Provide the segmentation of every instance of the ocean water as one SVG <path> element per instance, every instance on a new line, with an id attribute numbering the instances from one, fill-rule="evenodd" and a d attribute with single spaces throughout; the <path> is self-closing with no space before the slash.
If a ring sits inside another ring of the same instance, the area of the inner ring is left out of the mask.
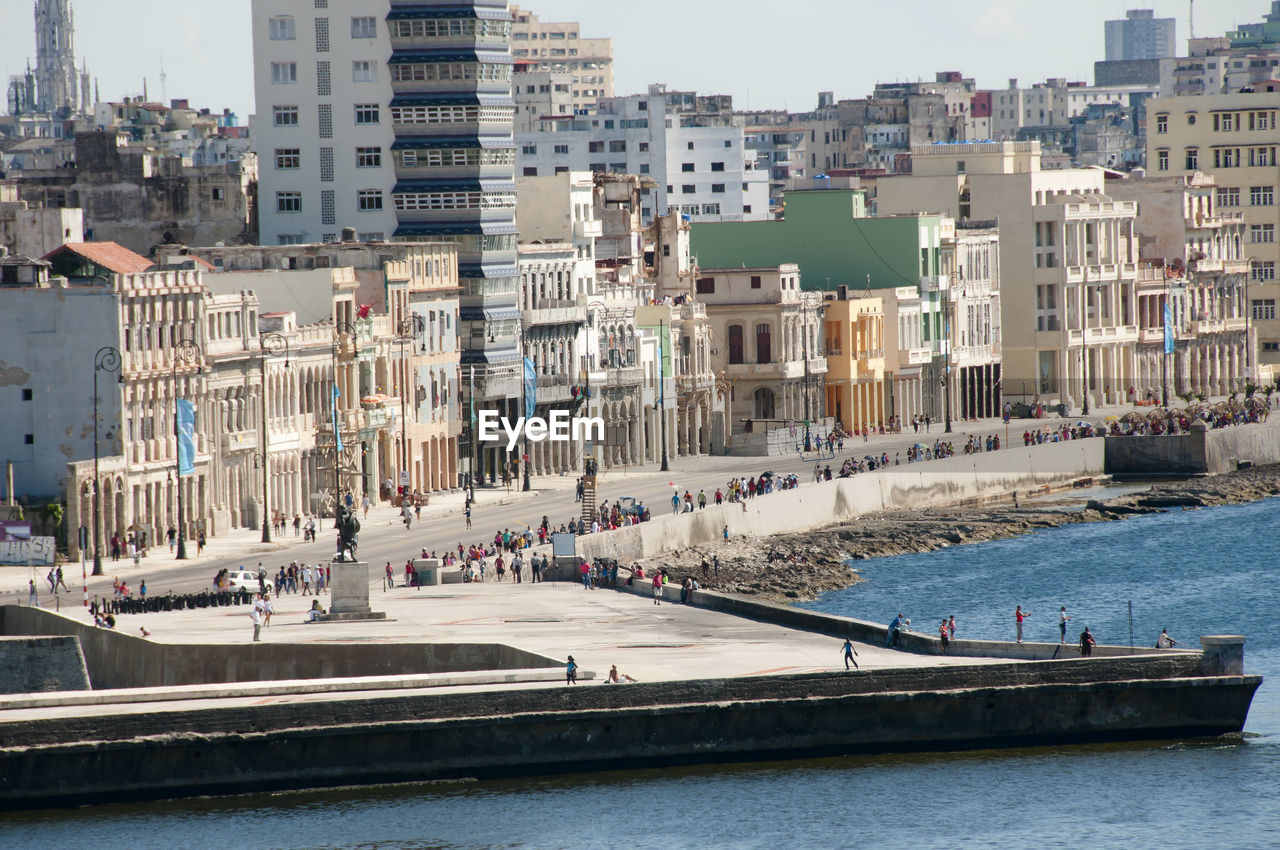
<path id="1" fill-rule="evenodd" d="M 1280 846 L 1280 562 L 1274 541 L 1280 531 L 1280 499 L 1250 504 L 1138 517 L 1122 522 L 1070 526 L 1003 541 L 858 563 L 866 581 L 808 604 L 816 609 L 886 622 L 901 609 L 921 630 L 954 613 L 962 636 L 1012 638 L 1014 605 L 1028 609 L 1027 639 L 1056 639 L 1058 605 L 1067 605 L 1074 637 L 1086 623 L 1101 643 L 1129 643 L 1128 602 L 1133 601 L 1134 644 L 1151 647 L 1161 628 L 1192 647 L 1203 633 L 1247 634 L 1245 669 L 1269 677 L 1256 696 L 1243 739 L 849 758 L 591 774 L 497 782 L 420 784 L 0 814 L 0 848 L 471 848 L 673 848 L 892 847 L 1272 848 Z"/>

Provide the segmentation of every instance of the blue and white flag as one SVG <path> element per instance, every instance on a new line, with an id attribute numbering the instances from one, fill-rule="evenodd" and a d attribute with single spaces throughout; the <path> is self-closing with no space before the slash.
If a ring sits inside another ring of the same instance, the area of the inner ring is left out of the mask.
<path id="1" fill-rule="evenodd" d="M 194 405 L 191 401 L 183 399 L 177 399 L 178 456 L 179 476 L 190 476 L 194 474 L 195 437 L 195 410 Z"/>
<path id="2" fill-rule="evenodd" d="M 528 419 L 533 417 L 536 406 L 536 371 L 533 361 L 526 356 L 523 360 L 524 376 L 524 416 Z"/>
<path id="3" fill-rule="evenodd" d="M 1175 339 L 1173 325 L 1173 317 L 1170 303 L 1167 300 L 1164 307 L 1164 353 L 1169 354 L 1174 353 L 1175 349 Z"/>
<path id="4" fill-rule="evenodd" d="M 343 445 L 340 434 L 338 410 L 338 399 L 342 394 L 335 383 L 332 388 L 332 417 L 336 447 L 338 452 L 343 451 Z"/>

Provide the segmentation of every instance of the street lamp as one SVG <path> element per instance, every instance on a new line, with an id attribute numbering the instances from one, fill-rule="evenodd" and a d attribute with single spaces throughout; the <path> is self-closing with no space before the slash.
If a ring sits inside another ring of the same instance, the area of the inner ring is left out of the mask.
<path id="1" fill-rule="evenodd" d="M 174 346 L 172 369 L 172 377 L 174 397 L 175 474 L 177 493 L 177 517 L 178 523 L 176 560 L 186 560 L 184 499 L 180 455 L 181 436 L 179 425 L 179 396 L 177 371 L 179 363 L 186 365 L 196 364 L 197 374 L 203 373 L 198 361 L 202 357 L 200 346 L 193 340 L 185 337 Z"/>
<path id="2" fill-rule="evenodd" d="M 266 364 L 268 356 L 275 357 L 284 356 L 286 369 L 288 365 L 289 342 L 283 335 L 273 332 L 260 334 L 260 356 L 262 380 L 263 384 L 260 392 L 263 444 L 262 452 L 263 504 L 262 543 L 271 543 L 269 493 L 269 430 L 267 397 L 268 381 Z"/>
<path id="3" fill-rule="evenodd" d="M 117 348 L 110 346 L 104 346 L 96 352 L 93 376 L 94 436 L 94 472 L 93 495 L 93 576 L 100 576 L 104 574 L 100 554 L 101 517 L 100 502 L 99 444 L 99 415 L 98 374 L 100 370 L 119 374 L 118 383 L 122 383 L 121 354 Z"/>
<path id="4" fill-rule="evenodd" d="M 354 343 L 357 333 L 355 327 L 347 321 L 335 321 L 334 326 L 335 339 L 333 344 L 332 385 L 330 395 L 330 408 L 334 437 L 334 494 L 335 498 L 333 516 L 335 523 L 334 528 L 338 528 L 338 508 L 341 503 L 340 436 L 340 427 L 337 404 L 337 397 L 340 336 L 347 335 Z"/>
<path id="5" fill-rule="evenodd" d="M 400 442 L 401 454 L 398 478 L 402 480 L 410 467 L 407 443 L 408 430 L 407 407 L 407 386 L 409 374 L 405 364 L 404 346 L 417 335 L 425 335 L 425 321 L 422 316 L 415 313 L 399 323 L 397 338 L 400 346 L 401 358 L 400 392 L 401 408 L 401 435 Z M 425 337 L 421 344 L 420 352 L 425 353 Z"/>

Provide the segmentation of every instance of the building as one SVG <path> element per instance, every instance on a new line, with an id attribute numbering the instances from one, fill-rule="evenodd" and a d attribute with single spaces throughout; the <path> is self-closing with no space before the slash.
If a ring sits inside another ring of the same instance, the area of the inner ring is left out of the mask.
<path id="1" fill-rule="evenodd" d="M 1243 253 L 1248 247 L 1249 230 L 1240 211 L 1218 209 L 1215 181 L 1202 172 L 1181 176 L 1136 176 L 1107 182 L 1109 196 L 1137 202 L 1140 255 L 1146 267 L 1140 271 L 1137 288 L 1139 326 L 1137 395 L 1166 399 L 1192 392 L 1210 395 L 1227 395 L 1245 390 L 1247 358 L 1257 347 L 1246 340 L 1246 294 L 1250 264 Z M 1165 306 L 1169 306 L 1175 351 L 1165 355 Z"/>
<path id="2" fill-rule="evenodd" d="M 572 94 L 572 75 L 567 72 L 555 71 L 530 70 L 527 66 L 517 65 L 513 78 L 512 90 L 515 107 L 514 132 L 518 134 L 536 130 L 544 119 L 571 117 L 575 112 Z"/>
<path id="3" fill-rule="evenodd" d="M 1107 197 L 1102 172 L 1096 169 L 1041 169 L 1041 146 L 1035 142 L 984 142 L 964 144 L 924 146 L 914 149 L 912 176 L 882 178 L 877 183 L 880 213 L 902 214 L 932 210 L 954 217 L 957 222 L 999 221 L 1001 380 L 995 403 L 999 405 L 1001 395 L 1032 399 L 1058 399 L 1072 406 L 1082 403 L 1118 403 L 1137 379 L 1134 360 L 1137 337 L 1135 286 L 1138 258 L 1135 203 Z"/>
<path id="4" fill-rule="evenodd" d="M 896 384 L 892 404 L 886 401 L 885 411 L 921 411 L 938 419 L 942 410 L 943 340 L 948 285 L 941 267 L 944 238 L 954 223 L 944 215 L 929 213 L 868 217 L 864 191 L 835 188 L 788 192 L 784 195 L 785 213 L 783 220 L 757 223 L 696 223 L 693 228 L 693 250 L 699 264 L 709 267 L 768 267 L 788 263 L 798 264 L 805 289 L 837 292 L 841 286 L 873 296 L 907 286 L 915 290 L 914 300 L 899 314 L 886 296 L 886 325 L 906 315 L 918 323 L 920 347 L 929 349 L 928 363 L 914 363 Z M 892 355 L 886 368 L 893 372 Z"/>
<path id="5" fill-rule="evenodd" d="M 1280 260 L 1280 245 L 1276 240 L 1277 153 L 1280 149 L 1280 94 L 1259 91 L 1155 99 L 1149 103 L 1150 128 L 1147 139 L 1147 163 L 1151 177 L 1192 177 L 1197 170 L 1212 177 L 1215 189 L 1214 210 L 1219 213 L 1241 212 L 1248 233 L 1241 254 L 1249 263 L 1249 315 L 1255 336 L 1248 343 L 1258 349 L 1247 351 L 1246 366 L 1258 365 L 1246 371 L 1245 377 L 1259 384 L 1273 383 L 1280 365 L 1280 327 L 1275 308 L 1280 292 L 1275 270 Z"/>
<path id="6" fill-rule="evenodd" d="M 767 268 L 699 269 L 695 297 L 705 305 L 712 336 L 711 369 L 723 373 L 730 388 L 730 419 L 734 431 L 740 431 L 747 420 L 811 422 L 823 416 L 823 380 L 828 367 L 821 339 L 823 309 L 819 293 L 801 291 L 799 267 L 793 263 Z"/>
<path id="7" fill-rule="evenodd" d="M 944 400 L 944 414 L 948 404 L 953 417 L 968 420 L 1000 416 L 1002 375 L 1000 232 L 997 221 L 965 220 L 944 228 L 940 259 L 943 278 L 947 280 L 945 344 L 946 352 L 943 379 L 948 382 L 949 395 Z"/>
<path id="8" fill-rule="evenodd" d="M 593 110 L 575 117 L 542 121 L 539 130 L 517 134 L 519 172 L 525 176 L 545 176 L 568 171 L 631 174 L 654 181 L 643 197 L 641 211 L 645 222 L 674 211 L 693 220 L 763 220 L 769 217 L 769 170 L 757 170 L 754 153 L 747 148 L 741 123 L 733 114 L 731 100 L 723 96 L 700 96 L 690 92 L 671 92 L 661 85 L 650 85 L 647 94 L 600 99 Z"/>
<path id="9" fill-rule="evenodd" d="M 369 494 L 374 499 L 391 499 L 401 486 L 427 493 L 459 487 L 458 462 L 461 454 L 460 301 L 456 247 L 450 243 L 345 243 L 286 246 L 232 246 L 165 250 L 164 258 L 192 255 L 209 266 L 203 282 L 211 292 L 225 294 L 253 290 L 265 316 L 290 317 L 302 328 L 322 327 L 333 365 L 314 369 L 300 378 L 316 420 L 309 426 L 316 437 L 311 451 L 299 460 L 303 492 L 329 494 L 335 490 L 333 425 L 329 401 L 333 373 L 338 373 L 338 430 L 347 456 L 339 462 L 342 479 L 337 489 Z"/>
<path id="10" fill-rule="evenodd" d="M 613 53 L 612 40 L 608 38 L 581 38 L 579 22 L 542 22 L 537 15 L 513 6 L 511 12 L 514 23 L 511 34 L 511 52 L 517 64 L 536 70 L 570 75 L 573 110 L 586 110 L 595 105 L 599 99 L 613 97 Z"/>
<path id="11" fill-rule="evenodd" d="M 20 198 L 30 206 L 48 209 L 82 208 L 85 234 L 95 241 L 114 241 L 138 253 L 150 256 L 161 244 L 177 242 L 192 244 L 243 243 L 256 241 L 257 225 L 258 170 L 256 157 L 247 153 L 239 159 L 199 166 L 185 164 L 181 156 L 168 154 L 146 145 L 130 145 L 122 134 L 111 130 L 77 132 L 74 142 L 74 167 L 27 168 L 12 173 L 9 180 L 18 187 Z"/>
<path id="12" fill-rule="evenodd" d="M 88 69 L 77 70 L 74 43 L 74 16 L 69 0 L 36 0 L 34 7 L 36 46 L 36 67 L 32 69 L 29 62 L 24 74 L 10 77 L 6 95 L 8 114 L 0 129 L 15 137 L 62 138 L 77 119 L 92 109 Z"/>
<path id="13" fill-rule="evenodd" d="M 344 227 L 354 227 L 362 241 L 449 241 L 457 245 L 462 304 L 462 364 L 476 409 L 493 409 L 514 419 L 520 393 L 518 282 L 511 131 L 514 117 L 512 97 L 511 16 L 505 0 L 474 0 L 460 4 L 449 0 L 392 0 L 385 19 L 366 14 L 337 16 L 304 0 L 254 4 L 255 87 L 260 111 L 256 143 L 260 156 L 269 157 L 263 180 L 262 242 L 267 243 L 332 242 Z M 463 472 L 475 479 L 494 481 L 500 463 L 497 448 L 483 446 L 468 430 Z"/>
<path id="14" fill-rule="evenodd" d="M 47 208 L 32 205 L 19 199 L 17 187 L 10 184 L 0 184 L 0 248 L 6 249 L 9 253 L 35 257 L 43 256 L 66 242 L 83 242 L 83 210 L 69 207 Z"/>
<path id="15" fill-rule="evenodd" d="M 834 293 L 827 293 L 822 306 L 822 352 L 825 357 L 827 373 L 825 377 L 825 409 L 849 435 L 889 425 L 893 414 L 893 370 L 887 370 L 887 364 L 892 363 L 896 352 L 886 346 L 884 296 L 861 294 L 852 296 L 847 287 L 841 287 Z M 914 288 L 904 287 L 907 296 L 918 296 Z M 919 397 L 918 389 L 913 395 Z"/>
<path id="16" fill-rule="evenodd" d="M 1121 20 L 1107 20 L 1104 25 L 1105 31 L 1105 60 L 1110 61 L 1161 59 L 1176 56 L 1176 22 L 1174 18 L 1155 18 L 1153 10 L 1147 9 L 1126 10 L 1126 18 Z"/>

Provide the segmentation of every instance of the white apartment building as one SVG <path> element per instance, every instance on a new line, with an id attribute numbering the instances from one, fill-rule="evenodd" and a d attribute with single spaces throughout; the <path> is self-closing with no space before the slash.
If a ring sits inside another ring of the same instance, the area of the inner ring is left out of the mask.
<path id="1" fill-rule="evenodd" d="M 511 34 L 512 46 L 511 53 L 517 64 L 533 69 L 570 75 L 572 103 L 575 109 L 584 110 L 594 105 L 599 99 L 613 96 L 613 48 L 611 38 L 582 38 L 578 22 L 544 22 L 536 15 L 513 5 L 511 12 L 514 23 Z"/>
<path id="2" fill-rule="evenodd" d="M 1280 372 L 1280 322 L 1276 310 L 1280 289 L 1276 274 L 1280 253 L 1276 232 L 1280 222 L 1276 199 L 1280 177 L 1277 156 L 1280 151 L 1280 90 L 1154 99 L 1148 105 L 1147 164 L 1152 177 L 1168 176 L 1191 177 L 1198 171 L 1212 176 L 1215 186 L 1214 209 L 1220 213 L 1241 213 L 1248 232 L 1242 255 L 1249 263 L 1249 316 L 1254 332 L 1246 360 L 1254 366 L 1249 376 L 1258 384 L 1273 383 Z"/>
<path id="3" fill-rule="evenodd" d="M 569 119 L 543 121 L 539 130 L 517 134 L 517 172 L 525 176 L 544 176 L 571 171 L 635 174 L 652 179 L 655 185 L 642 199 L 642 217 L 646 222 L 673 211 L 696 220 L 724 221 L 763 220 L 769 217 L 769 171 L 756 169 L 755 153 L 747 148 L 742 127 L 733 123 L 731 115 L 701 116 L 684 108 L 690 93 L 667 92 L 664 85 L 651 85 L 647 94 L 602 99 L 591 112 Z"/>
<path id="4" fill-rule="evenodd" d="M 1137 268 L 1136 204 L 1107 198 L 1102 171 L 1094 169 L 1041 170 L 1039 142 L 982 142 L 914 147 L 912 176 L 881 177 L 877 184 L 880 213 L 940 211 L 961 221 L 999 221 L 1000 299 L 1002 354 L 1001 385 L 1003 396 L 1047 400 L 1057 399 L 1074 407 L 1085 401 L 1086 386 L 1090 404 L 1118 403 L 1136 380 L 1135 349 L 1138 335 L 1134 286 Z"/>
<path id="5" fill-rule="evenodd" d="M 514 133 L 521 133 L 536 130 L 541 121 L 548 118 L 573 116 L 572 77 L 568 72 L 533 70 L 522 70 L 522 66 L 517 65 L 513 78 L 512 89 L 515 106 Z"/>

